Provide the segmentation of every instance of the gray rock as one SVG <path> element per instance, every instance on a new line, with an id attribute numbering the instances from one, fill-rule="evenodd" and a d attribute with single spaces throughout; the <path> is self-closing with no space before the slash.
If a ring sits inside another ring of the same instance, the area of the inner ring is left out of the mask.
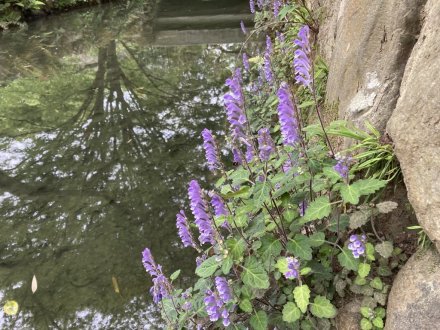
<path id="1" fill-rule="evenodd" d="M 387 129 L 395 144 L 395 151 L 401 165 L 408 192 L 409 199 L 414 209 L 419 222 L 427 234 L 436 244 L 440 250 L 440 111 L 440 0 L 429 0 L 425 8 L 426 15 L 425 22 L 419 39 L 413 50 L 407 65 L 401 87 L 401 94 L 394 112 L 388 124 Z"/>
<path id="2" fill-rule="evenodd" d="M 338 314 L 336 318 L 336 326 L 338 330 L 360 330 L 360 324 L 361 316 L 360 312 L 361 304 L 361 300 L 355 299 L 348 303 L 338 310 Z"/>
<path id="3" fill-rule="evenodd" d="M 431 249 L 418 252 L 412 256 L 404 267 L 400 271 L 395 279 L 388 299 L 387 314 L 387 318 L 385 326 L 385 330 L 432 330 L 440 328 L 440 256 L 435 249 Z"/>
<path id="4" fill-rule="evenodd" d="M 327 98 L 330 103 L 339 103 L 339 111 L 340 117 L 350 120 L 361 126 L 366 119 L 383 132 L 386 124 L 394 109 L 399 95 L 399 89 L 405 66 L 420 30 L 420 14 L 426 0 L 382 0 L 362 1 L 340 0 L 333 1 L 323 0 L 325 18 L 321 27 L 319 36 L 321 52 L 328 62 L 330 67 L 327 89 Z"/>

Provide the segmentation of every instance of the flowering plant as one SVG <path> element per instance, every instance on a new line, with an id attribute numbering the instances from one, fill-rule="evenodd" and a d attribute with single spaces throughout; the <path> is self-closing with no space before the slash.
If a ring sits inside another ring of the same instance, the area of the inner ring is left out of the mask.
<path id="1" fill-rule="evenodd" d="M 215 185 L 203 188 L 195 178 L 189 183 L 188 194 L 192 218 L 187 218 L 183 210 L 177 214 L 177 227 L 183 246 L 196 249 L 199 255 L 195 272 L 198 278 L 193 287 L 184 291 L 172 285 L 179 272 L 167 279 L 147 248 L 142 258 L 146 269 L 153 278 L 152 294 L 170 328 L 208 329 L 217 327 L 260 330 L 275 327 L 279 329 L 330 329 L 337 314 L 338 299 L 344 297 L 347 291 L 363 296 L 362 329 L 383 328 L 385 298 L 389 287 L 383 279 L 391 274 L 400 253 L 392 244 L 369 232 L 370 220 L 387 208 L 371 203 L 371 196 L 385 187 L 388 181 L 376 177 L 355 175 L 354 161 L 347 152 L 335 153 L 329 135 L 341 135 L 335 127 L 343 127 L 345 132 L 351 128 L 338 122 L 325 127 L 321 118 L 311 33 L 311 28 L 306 25 L 289 27 L 298 33 L 289 50 L 289 40 L 266 38 L 266 49 L 262 61 L 252 60 L 243 55 L 245 78 L 241 69 L 236 69 L 226 83 L 229 90 L 224 97 L 229 134 L 225 142 L 230 148 L 235 167 L 229 169 L 221 158 L 216 137 L 207 128 L 201 133 L 208 167 L 219 178 Z M 287 75 L 276 67 L 272 58 L 281 54 L 291 59 L 292 67 Z M 288 17 L 280 1 L 275 1 L 272 15 Z M 319 125 L 308 125 L 306 111 L 316 111 L 319 121 Z M 263 10 L 268 5 L 261 1 L 250 3 L 253 11 Z M 270 108 L 269 115 L 262 115 L 264 106 Z M 306 101 L 309 107 L 301 107 Z"/>

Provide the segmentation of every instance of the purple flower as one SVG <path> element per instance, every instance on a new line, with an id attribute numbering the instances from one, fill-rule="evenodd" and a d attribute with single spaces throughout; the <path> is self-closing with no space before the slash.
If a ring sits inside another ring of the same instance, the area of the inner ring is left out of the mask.
<path id="1" fill-rule="evenodd" d="M 299 134 L 299 130 L 297 120 L 295 116 L 296 114 L 296 109 L 292 100 L 290 92 L 289 87 L 286 82 L 282 82 L 278 92 L 279 103 L 278 108 L 278 113 L 280 124 L 280 128 L 283 138 L 283 144 L 286 145 L 295 146 L 300 139 Z"/>
<path id="2" fill-rule="evenodd" d="M 203 147 L 205 151 L 205 154 L 208 165 L 208 167 L 210 171 L 214 171 L 217 169 L 221 168 L 221 166 L 217 150 L 217 147 L 213 136 L 211 131 L 205 128 L 202 132 L 203 143 Z"/>
<path id="3" fill-rule="evenodd" d="M 341 154 L 336 154 L 335 157 L 337 161 L 337 164 L 333 167 L 336 172 L 338 172 L 341 177 L 345 179 L 348 179 L 349 169 L 350 164 L 352 160 L 352 158 L 350 157 L 346 157 L 339 155 Z"/>
<path id="4" fill-rule="evenodd" d="M 271 60 L 270 57 L 270 53 L 266 52 L 265 51 L 264 60 L 264 72 L 266 80 L 269 84 L 273 83 L 274 79 L 272 68 Z"/>
<path id="5" fill-rule="evenodd" d="M 244 97 L 242 92 L 241 83 L 241 78 L 242 80 L 240 69 L 236 69 L 234 75 L 230 78 L 226 80 L 226 85 L 230 88 L 229 92 L 225 94 L 224 99 L 225 105 L 227 112 L 227 118 L 230 124 L 233 141 L 237 140 L 241 137 L 245 137 L 245 125 L 247 121 L 244 109 Z"/>
<path id="6" fill-rule="evenodd" d="M 311 87 L 311 82 L 312 82 L 310 73 L 311 69 L 311 63 L 309 57 L 311 51 L 309 41 L 309 27 L 305 24 L 299 31 L 298 35 L 298 39 L 294 40 L 294 43 L 299 47 L 294 53 L 294 61 L 295 79 L 297 83 L 309 88 Z"/>
<path id="7" fill-rule="evenodd" d="M 248 72 L 250 72 L 250 65 L 247 54 L 245 53 L 243 53 L 242 58 L 243 65 L 244 69 Z"/>
<path id="8" fill-rule="evenodd" d="M 222 306 L 221 301 L 218 301 L 218 299 L 215 293 L 216 292 L 210 291 L 212 290 L 207 290 L 205 294 L 204 302 L 206 311 L 209 317 L 210 321 L 214 322 L 218 320 L 221 316 L 221 312 L 220 310 L 221 304 Z"/>
<path id="9" fill-rule="evenodd" d="M 240 165 L 243 164 L 243 161 L 240 150 L 236 148 L 233 148 L 232 151 L 233 155 L 233 159 L 234 163 L 236 163 Z"/>
<path id="10" fill-rule="evenodd" d="M 214 209 L 215 216 L 219 217 L 223 215 L 225 216 L 229 214 L 224 203 L 224 202 L 220 196 L 215 193 L 211 193 L 211 203 Z"/>
<path id="11" fill-rule="evenodd" d="M 270 135 L 270 133 L 269 129 L 265 128 L 261 128 L 258 132 L 259 158 L 263 161 L 268 161 L 272 153 L 275 149 L 275 146 L 273 141 Z"/>
<path id="12" fill-rule="evenodd" d="M 232 296 L 231 291 L 228 284 L 227 280 L 223 277 L 216 276 L 215 281 L 216 288 L 219 294 L 219 297 L 222 299 L 223 303 L 226 303 L 232 300 Z"/>
<path id="13" fill-rule="evenodd" d="M 263 9 L 265 4 L 265 0 L 257 0 L 257 5 L 260 10 L 261 10 Z"/>
<path id="14" fill-rule="evenodd" d="M 254 0 L 249 0 L 250 11 L 253 15 L 255 12 L 255 5 Z"/>
<path id="15" fill-rule="evenodd" d="M 243 34 L 247 34 L 247 30 L 243 21 L 242 19 L 240 22 L 240 26 L 243 33 Z"/>
<path id="16" fill-rule="evenodd" d="M 291 257 L 287 257 L 286 260 L 287 260 L 287 264 L 288 270 L 285 274 L 285 276 L 287 279 L 291 279 L 298 278 L 299 272 L 300 263 L 299 262 L 296 258 Z"/>
<path id="17" fill-rule="evenodd" d="M 154 260 L 150 250 L 146 247 L 142 253 L 142 260 L 144 267 L 151 277 L 152 277 L 153 285 L 150 289 L 150 293 L 152 294 L 154 303 L 158 303 L 164 298 L 169 297 L 169 289 L 170 285 L 167 279 L 163 274 L 161 265 L 156 264 Z"/>
<path id="18" fill-rule="evenodd" d="M 279 43 L 283 43 L 285 42 L 285 38 L 284 34 L 277 31 L 276 33 L 276 37 Z"/>
<path id="19" fill-rule="evenodd" d="M 271 53 L 273 52 L 273 46 L 272 41 L 270 37 L 271 36 L 266 36 L 266 53 L 272 54 Z"/>
<path id="20" fill-rule="evenodd" d="M 274 0 L 273 5 L 273 13 L 275 17 L 278 17 L 280 9 L 280 8 L 282 5 L 282 1 L 280 0 Z"/>
<path id="21" fill-rule="evenodd" d="M 246 160 L 248 163 L 252 162 L 255 156 L 254 146 L 249 142 L 247 141 L 245 142 L 246 146 L 246 152 L 245 156 Z"/>
<path id="22" fill-rule="evenodd" d="M 211 224 L 211 220 L 209 215 L 207 211 L 208 209 L 207 204 L 202 195 L 202 191 L 197 181 L 196 180 L 192 180 L 189 185 L 188 191 L 190 202 L 190 207 L 195 219 L 195 223 L 200 231 L 199 241 L 203 244 L 208 243 L 215 244 L 214 231 Z"/>
<path id="23" fill-rule="evenodd" d="M 203 262 L 204 261 L 207 259 L 207 256 L 203 254 L 202 256 L 198 257 L 196 257 L 196 266 L 199 267 Z"/>
<path id="24" fill-rule="evenodd" d="M 181 239 L 184 246 L 185 247 L 186 247 L 190 246 L 195 248 L 196 246 L 190 231 L 188 221 L 185 214 L 183 210 L 179 210 L 181 211 L 176 215 L 176 225 L 178 230 L 178 234 Z"/>
<path id="25" fill-rule="evenodd" d="M 348 244 L 348 248 L 352 251 L 354 258 L 359 258 L 359 256 L 364 255 L 366 250 L 365 246 L 366 242 L 366 237 L 363 233 L 363 235 L 359 235 L 353 234 L 355 235 L 351 235 L 349 239 L 350 243 Z"/>

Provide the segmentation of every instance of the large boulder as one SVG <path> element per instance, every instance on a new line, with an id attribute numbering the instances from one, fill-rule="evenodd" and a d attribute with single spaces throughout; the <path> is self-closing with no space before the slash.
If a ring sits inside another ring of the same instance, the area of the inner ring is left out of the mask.
<path id="1" fill-rule="evenodd" d="M 383 132 L 386 124 L 394 109 L 399 95 L 399 90 L 405 66 L 420 30 L 420 15 L 426 0 L 379 0 L 363 1 L 341 0 L 324 0 L 325 19 L 321 27 L 319 36 L 321 52 L 326 58 L 330 68 L 327 89 L 327 98 L 330 103 L 339 103 L 339 117 L 350 120 L 361 126 L 366 119 Z"/>
<path id="2" fill-rule="evenodd" d="M 416 213 L 418 220 L 428 235 L 436 244 L 440 251 L 440 112 L 440 0 L 429 0 L 426 5 L 425 12 L 425 22 L 418 41 L 407 64 L 400 92 L 401 94 L 396 107 L 388 124 L 387 129 L 395 144 L 395 151 L 401 165 L 408 192 L 409 199 Z"/>
<path id="3" fill-rule="evenodd" d="M 388 300 L 385 330 L 432 330 L 440 328 L 440 254 L 434 249 L 420 251 L 414 254 L 400 271 L 394 281 Z"/>

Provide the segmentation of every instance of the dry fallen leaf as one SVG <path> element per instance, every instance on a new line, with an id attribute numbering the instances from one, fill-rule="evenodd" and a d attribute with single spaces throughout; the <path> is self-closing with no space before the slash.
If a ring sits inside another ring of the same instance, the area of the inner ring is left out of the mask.
<path id="1" fill-rule="evenodd" d="M 35 293 L 37 289 L 38 285 L 37 287 L 37 280 L 35 274 L 32 279 L 31 287 L 32 293 Z"/>
<path id="2" fill-rule="evenodd" d="M 115 278 L 117 277 L 112 276 L 112 282 L 114 290 L 116 293 L 120 293 L 120 291 L 117 279 Z"/>

